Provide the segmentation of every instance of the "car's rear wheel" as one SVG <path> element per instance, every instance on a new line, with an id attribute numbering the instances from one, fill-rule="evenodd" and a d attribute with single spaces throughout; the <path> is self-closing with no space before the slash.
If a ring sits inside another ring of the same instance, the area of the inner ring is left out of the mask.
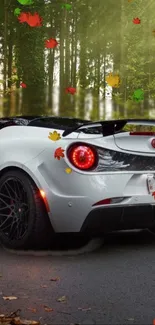
<path id="1" fill-rule="evenodd" d="M 45 248 L 49 245 L 52 235 L 53 230 L 46 211 L 44 204 L 42 200 L 38 189 L 32 180 L 23 172 L 19 170 L 10 170 L 4 174 L 0 179 L 0 240 L 3 246 L 13 249 L 40 248 L 38 249 Z"/>

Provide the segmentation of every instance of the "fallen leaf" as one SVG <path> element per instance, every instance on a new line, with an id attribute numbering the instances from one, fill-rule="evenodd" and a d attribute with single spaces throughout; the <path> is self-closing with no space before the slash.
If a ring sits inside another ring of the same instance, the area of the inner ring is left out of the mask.
<path id="1" fill-rule="evenodd" d="M 19 317 L 15 317 L 17 318 L 14 318 L 12 324 L 10 325 L 40 325 L 40 322 L 38 321 L 29 320 L 21 319 Z"/>
<path id="2" fill-rule="evenodd" d="M 68 174 L 72 173 L 72 169 L 71 168 L 67 168 L 66 167 L 65 172 Z"/>
<path id="3" fill-rule="evenodd" d="M 83 308 L 79 307 L 78 310 L 85 311 L 90 311 L 92 309 L 90 308 Z"/>
<path id="4" fill-rule="evenodd" d="M 13 312 L 9 315 L 5 316 L 7 315 L 1 314 L 0 317 L 0 324 L 7 325 L 40 325 L 40 322 L 38 321 L 29 320 L 21 319 L 18 315 L 20 311 L 21 313 L 21 311 L 19 308 L 17 311 Z"/>
<path id="5" fill-rule="evenodd" d="M 17 297 L 13 296 L 4 296 L 3 299 L 6 300 L 14 300 L 19 299 Z"/>
<path id="6" fill-rule="evenodd" d="M 54 278 L 51 278 L 50 281 L 54 281 L 55 282 L 60 280 L 60 278 L 58 277 Z"/>
<path id="7" fill-rule="evenodd" d="M 53 310 L 53 309 L 46 306 L 44 306 L 44 310 L 47 312 L 52 312 Z"/>
<path id="8" fill-rule="evenodd" d="M 61 157 L 62 159 L 64 156 L 64 152 L 63 154 L 64 150 L 60 147 L 56 149 L 54 155 L 54 157 L 58 159 L 59 161 Z"/>
<path id="9" fill-rule="evenodd" d="M 30 312 L 36 313 L 37 311 L 37 309 L 35 308 L 27 308 L 27 310 L 32 311 Z"/>
<path id="10" fill-rule="evenodd" d="M 48 138 L 53 141 L 59 141 L 57 140 L 61 139 L 60 133 L 59 133 L 56 131 L 52 132 L 54 133 L 50 132 L 49 131 L 49 135 Z"/>
<path id="11" fill-rule="evenodd" d="M 47 285 L 41 285 L 42 288 L 47 288 Z"/>
<path id="12" fill-rule="evenodd" d="M 59 298 L 56 300 L 59 302 L 65 303 L 66 301 L 66 296 L 63 296 Z"/>

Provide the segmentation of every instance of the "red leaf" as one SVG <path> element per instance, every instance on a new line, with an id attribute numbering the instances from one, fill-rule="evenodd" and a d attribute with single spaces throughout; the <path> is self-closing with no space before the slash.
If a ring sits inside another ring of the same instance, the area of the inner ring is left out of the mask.
<path id="1" fill-rule="evenodd" d="M 59 43 L 55 40 L 57 39 L 53 39 L 51 38 L 45 41 L 45 47 L 48 48 L 55 48 L 58 44 Z"/>
<path id="2" fill-rule="evenodd" d="M 34 27 L 38 26 L 42 26 L 42 19 L 39 15 L 38 13 L 34 13 L 33 15 L 30 13 L 27 14 L 29 15 L 28 18 L 27 22 L 29 26 Z"/>
<path id="3" fill-rule="evenodd" d="M 138 18 L 134 18 L 133 21 L 134 24 L 140 24 L 141 22 L 141 20 L 137 17 Z"/>
<path id="4" fill-rule="evenodd" d="M 64 155 L 63 152 L 65 151 L 60 147 L 56 149 L 54 155 L 54 157 L 58 159 L 59 161 L 62 156 L 63 159 Z"/>
<path id="5" fill-rule="evenodd" d="M 27 88 L 27 85 L 25 83 L 21 83 L 20 86 L 23 88 Z"/>
<path id="6" fill-rule="evenodd" d="M 71 87 L 67 87 L 69 88 L 66 88 L 66 93 L 69 93 L 73 95 L 76 93 L 76 88 Z"/>
<path id="7" fill-rule="evenodd" d="M 22 23 L 26 22 L 29 26 L 34 27 L 38 26 L 42 26 L 42 18 L 40 17 L 38 13 L 31 14 L 30 12 L 27 13 L 23 12 L 18 16 L 18 21 L 19 19 L 20 23 Z"/>
<path id="8" fill-rule="evenodd" d="M 152 195 L 154 198 L 155 200 L 155 190 L 152 194 Z"/>
<path id="9" fill-rule="evenodd" d="M 27 22 L 28 16 L 29 15 L 25 12 L 22 12 L 18 17 L 18 19 L 20 23 Z"/>

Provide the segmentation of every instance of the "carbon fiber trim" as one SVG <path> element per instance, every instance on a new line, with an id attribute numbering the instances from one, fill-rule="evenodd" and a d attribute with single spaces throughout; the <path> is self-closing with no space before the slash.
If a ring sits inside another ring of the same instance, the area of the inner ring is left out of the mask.
<path id="1" fill-rule="evenodd" d="M 99 156 L 98 166 L 93 170 L 97 172 L 112 171 L 147 171 L 145 170 L 154 171 L 155 169 L 155 157 L 151 157 L 125 153 L 118 152 L 110 150 L 98 148 L 96 148 Z"/>

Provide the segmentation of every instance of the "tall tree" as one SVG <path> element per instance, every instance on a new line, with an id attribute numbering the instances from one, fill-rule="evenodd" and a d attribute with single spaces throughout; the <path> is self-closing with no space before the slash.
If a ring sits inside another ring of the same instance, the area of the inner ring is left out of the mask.
<path id="1" fill-rule="evenodd" d="M 16 38 L 16 50 L 17 64 L 18 74 L 20 77 L 22 82 L 26 84 L 28 88 L 24 88 L 22 94 L 22 109 L 21 113 L 29 115 L 43 114 L 46 108 L 45 103 L 45 64 L 44 60 L 45 56 L 44 52 L 45 30 L 46 23 L 44 20 L 44 10 L 45 4 L 44 0 L 35 0 L 35 4 L 30 7 L 26 6 L 24 11 L 33 13 L 37 12 L 42 17 L 43 21 L 43 26 L 39 27 L 30 27 L 27 23 L 22 24 L 18 23 L 18 26 L 16 30 L 17 35 Z"/>

